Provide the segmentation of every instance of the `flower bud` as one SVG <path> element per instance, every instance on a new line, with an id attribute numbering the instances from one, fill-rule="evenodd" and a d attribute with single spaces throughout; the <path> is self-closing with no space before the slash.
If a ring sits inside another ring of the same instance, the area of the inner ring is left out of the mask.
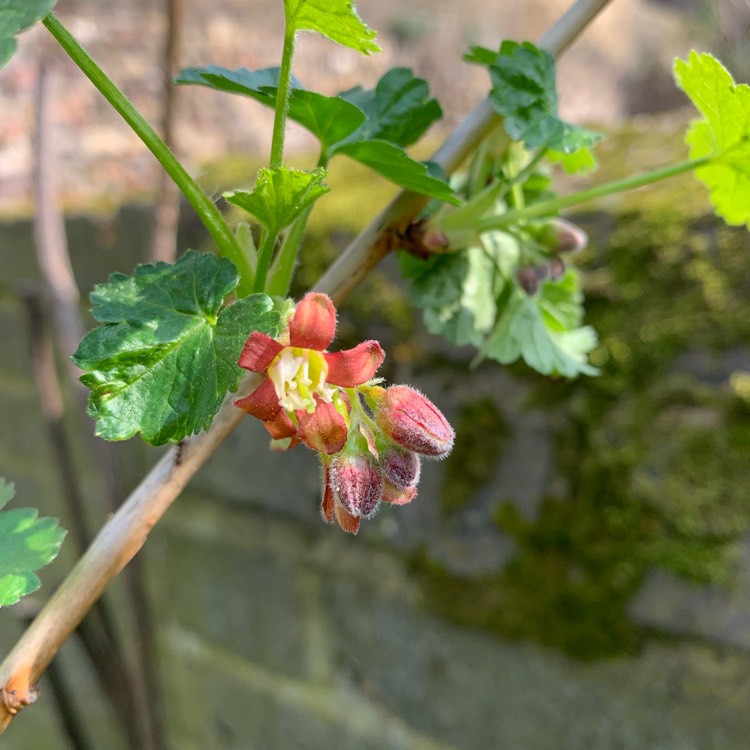
<path id="1" fill-rule="evenodd" d="M 564 274 L 566 270 L 565 262 L 559 257 L 555 257 L 548 262 L 547 265 L 548 270 L 551 280 L 555 281 L 561 278 Z"/>
<path id="2" fill-rule="evenodd" d="M 382 497 L 382 501 L 394 505 L 404 505 L 409 503 L 417 496 L 417 487 L 402 488 L 394 485 L 391 482 L 385 481 Z"/>
<path id="3" fill-rule="evenodd" d="M 415 389 L 402 385 L 397 385 L 386 389 L 379 398 L 375 415 L 378 425 L 392 440 L 408 451 L 437 458 L 442 458 L 448 455 L 452 449 L 454 438 L 454 431 L 443 415 L 435 405 Z"/>
<path id="4" fill-rule="evenodd" d="M 350 514 L 355 517 L 369 517 L 374 513 L 378 505 L 383 489 L 383 476 L 375 461 L 370 455 L 361 453 L 337 455 L 332 461 L 328 473 L 328 480 L 335 499 Z"/>
<path id="5" fill-rule="evenodd" d="M 585 248 L 588 243 L 588 237 L 585 231 L 571 222 L 558 217 L 550 220 L 541 227 L 538 237 L 539 242 L 547 247 L 554 253 L 561 253 L 576 252 Z"/>
<path id="6" fill-rule="evenodd" d="M 519 269 L 516 275 L 517 280 L 520 286 L 526 294 L 530 296 L 535 294 L 538 290 L 539 286 L 539 279 L 534 267 L 528 266 Z"/>
<path id="7" fill-rule="evenodd" d="M 381 467 L 385 481 L 399 488 L 412 488 L 418 484 L 421 470 L 420 458 L 413 452 L 391 445 L 386 451 L 381 454 Z"/>

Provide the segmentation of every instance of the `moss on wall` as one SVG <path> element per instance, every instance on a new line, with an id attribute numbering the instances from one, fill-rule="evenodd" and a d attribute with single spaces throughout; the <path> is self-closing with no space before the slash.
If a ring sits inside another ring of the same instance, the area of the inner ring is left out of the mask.
<path id="1" fill-rule="evenodd" d="M 440 499 L 441 512 L 444 518 L 463 509 L 469 505 L 475 492 L 488 484 L 495 472 L 497 464 L 502 454 L 502 447 L 509 435 L 509 429 L 504 418 L 493 401 L 487 397 L 461 405 L 455 424 L 456 437 L 454 450 L 445 462 Z"/>
<path id="2" fill-rule="evenodd" d="M 469 579 L 456 577 L 423 555 L 413 565 L 428 607 L 457 622 L 489 629 L 501 636 L 532 639 L 587 660 L 636 650 L 645 635 L 628 617 L 627 606 L 649 569 L 657 566 L 699 583 L 731 581 L 739 538 L 750 530 L 750 408 L 745 387 L 750 353 L 750 256 L 747 235 L 710 219 L 686 222 L 679 210 L 667 211 L 659 204 L 658 210 L 615 216 L 589 215 L 590 227 L 602 226 L 609 233 L 596 240 L 584 261 L 587 286 L 587 321 L 597 327 L 602 339 L 592 358 L 603 371 L 602 377 L 561 384 L 527 374 L 533 381 L 531 404 L 549 411 L 556 438 L 555 494 L 546 498 L 536 519 L 527 521 L 514 506 L 498 501 L 495 523 L 518 544 L 511 563 L 495 574 Z M 449 477 L 444 493 L 466 503 L 465 489 Z"/>

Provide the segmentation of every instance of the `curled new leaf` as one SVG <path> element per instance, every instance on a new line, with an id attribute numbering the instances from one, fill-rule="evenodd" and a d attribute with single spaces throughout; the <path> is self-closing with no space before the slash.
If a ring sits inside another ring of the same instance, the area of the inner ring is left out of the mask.
<path id="1" fill-rule="evenodd" d="M 256 186 L 252 192 L 236 191 L 225 194 L 227 200 L 255 216 L 271 235 L 276 235 L 292 223 L 321 196 L 329 192 L 330 188 L 322 183 L 326 173 L 324 169 L 317 169 L 310 172 L 281 166 L 273 169 L 263 168 L 259 170 Z"/>

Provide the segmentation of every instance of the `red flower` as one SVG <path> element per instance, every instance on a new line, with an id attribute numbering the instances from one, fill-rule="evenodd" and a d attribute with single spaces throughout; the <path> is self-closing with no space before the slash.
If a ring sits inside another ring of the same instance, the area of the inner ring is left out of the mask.
<path id="1" fill-rule="evenodd" d="M 316 451 L 328 454 L 336 453 L 343 447 L 347 437 L 349 405 L 345 394 L 339 388 L 353 388 L 371 380 L 384 358 L 384 353 L 378 341 L 366 341 L 349 350 L 331 353 L 325 351 L 334 338 L 336 326 L 336 311 L 330 298 L 321 293 L 309 293 L 298 305 L 288 327 L 288 344 L 286 337 L 278 341 L 263 333 L 255 331 L 248 338 L 239 359 L 240 366 L 253 372 L 265 373 L 266 377 L 256 390 L 248 396 L 235 401 L 236 405 L 262 421 L 274 439 L 292 438 L 289 448 L 301 441 Z"/>

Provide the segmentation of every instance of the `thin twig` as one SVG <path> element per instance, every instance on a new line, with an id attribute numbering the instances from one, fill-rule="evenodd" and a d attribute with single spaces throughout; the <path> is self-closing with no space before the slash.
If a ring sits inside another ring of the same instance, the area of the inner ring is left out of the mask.
<path id="1" fill-rule="evenodd" d="M 162 71 L 163 77 L 161 134 L 166 146 L 175 153 L 175 102 L 177 91 L 172 79 L 176 70 L 181 38 L 183 9 L 182 0 L 165 0 L 166 35 Z M 161 261 L 174 263 L 176 256 L 181 193 L 177 185 L 164 170 L 160 170 L 151 243 L 151 262 Z"/>
<path id="2" fill-rule="evenodd" d="M 68 512 L 66 520 L 70 525 L 73 539 L 79 555 L 84 553 L 92 538 L 86 519 L 85 509 L 75 474 L 72 451 L 64 425 L 63 399 L 54 361 L 53 346 L 45 326 L 41 300 L 33 288 L 22 288 L 22 296 L 27 309 L 28 335 L 32 367 L 43 415 Z M 114 624 L 114 620 L 106 598 L 100 598 L 79 625 L 77 632 L 101 687 L 108 697 L 132 748 L 142 750 L 142 735 L 133 732 L 134 726 L 130 720 L 134 705 L 132 685 L 122 679 L 124 669 L 122 648 Z"/>
<path id="3" fill-rule="evenodd" d="M 0 704 L 0 731 L 7 727 L 16 713 L 33 701 L 33 686 L 60 647 L 111 581 L 138 551 L 145 542 L 149 532 L 194 475 L 245 416 L 228 400 L 217 414 L 209 431 L 184 441 L 166 452 L 100 533 L 82 558 L 0 666 L 0 680 L 4 699 Z M 327 292 L 339 303 L 355 285 L 345 281 L 346 277 L 363 278 L 358 266 L 373 267 L 388 248 L 383 246 L 390 231 L 413 218 L 420 209 L 422 198 L 403 192 L 363 233 L 363 239 L 355 241 L 333 273 L 329 271 L 316 286 L 318 290 Z M 435 155 L 447 171 L 454 170 L 491 128 L 495 119 L 485 102 L 474 111 Z M 578 0 L 574 7 L 559 20 L 543 39 L 545 47 L 556 54 L 565 49 L 606 4 L 608 0 Z M 258 384 L 257 378 L 250 376 L 243 381 L 240 393 L 247 393 Z"/>
<path id="4" fill-rule="evenodd" d="M 57 374 L 52 343 L 45 324 L 42 304 L 37 290 L 25 284 L 21 289 L 21 294 L 26 310 L 29 350 L 33 375 L 36 382 L 40 408 L 46 425 L 63 495 L 67 507 L 72 535 L 76 545 L 82 554 L 90 543 L 92 535 L 86 515 L 84 503 L 75 474 L 72 453 L 64 426 L 64 409 L 63 396 Z"/>
<path id="5" fill-rule="evenodd" d="M 74 750 L 94 750 L 94 746 L 88 735 L 83 717 L 74 699 L 74 694 L 61 666 L 56 658 L 51 661 L 46 671 L 46 675 L 52 696 L 53 701 L 57 706 L 57 713 L 64 733 L 68 740 L 70 747 Z M 38 612 L 41 605 L 32 598 L 23 600 L 17 609 L 16 615 L 24 627 L 28 627 Z"/>
<path id="6" fill-rule="evenodd" d="M 35 158 L 33 183 L 37 207 L 34 223 L 36 253 L 58 343 L 66 365 L 66 372 L 77 402 L 77 413 L 83 417 L 86 413 L 87 391 L 78 378 L 79 373 L 70 359 L 84 333 L 79 307 L 80 297 L 69 256 L 63 213 L 57 198 L 56 155 L 54 145 L 51 110 L 54 99 L 54 74 L 43 61 L 40 65 L 36 98 Z M 139 750 L 157 750 L 155 724 L 147 708 L 152 696 L 147 690 L 156 683 L 150 672 L 153 667 L 147 607 L 139 565 L 132 565 L 126 573 L 126 592 L 135 627 L 132 638 L 138 662 L 134 670 L 128 663 L 109 607 L 105 599 L 99 601 L 86 628 L 81 629 L 82 639 L 94 638 L 97 643 L 86 649 L 100 682 L 108 693 L 132 748 Z M 27 298 L 30 323 L 37 328 L 30 333 L 35 371 L 40 384 L 41 402 L 59 469 L 74 531 L 82 554 L 93 537 L 87 528 L 86 515 L 63 423 L 63 398 L 56 374 L 51 347 L 42 327 L 38 301 Z M 96 438 L 88 421 L 81 421 L 81 429 L 90 444 L 88 453 L 93 459 L 89 467 L 100 475 L 111 510 L 115 511 L 122 493 L 117 464 L 112 446 Z M 134 700 L 143 702 L 135 723 L 132 719 Z"/>

